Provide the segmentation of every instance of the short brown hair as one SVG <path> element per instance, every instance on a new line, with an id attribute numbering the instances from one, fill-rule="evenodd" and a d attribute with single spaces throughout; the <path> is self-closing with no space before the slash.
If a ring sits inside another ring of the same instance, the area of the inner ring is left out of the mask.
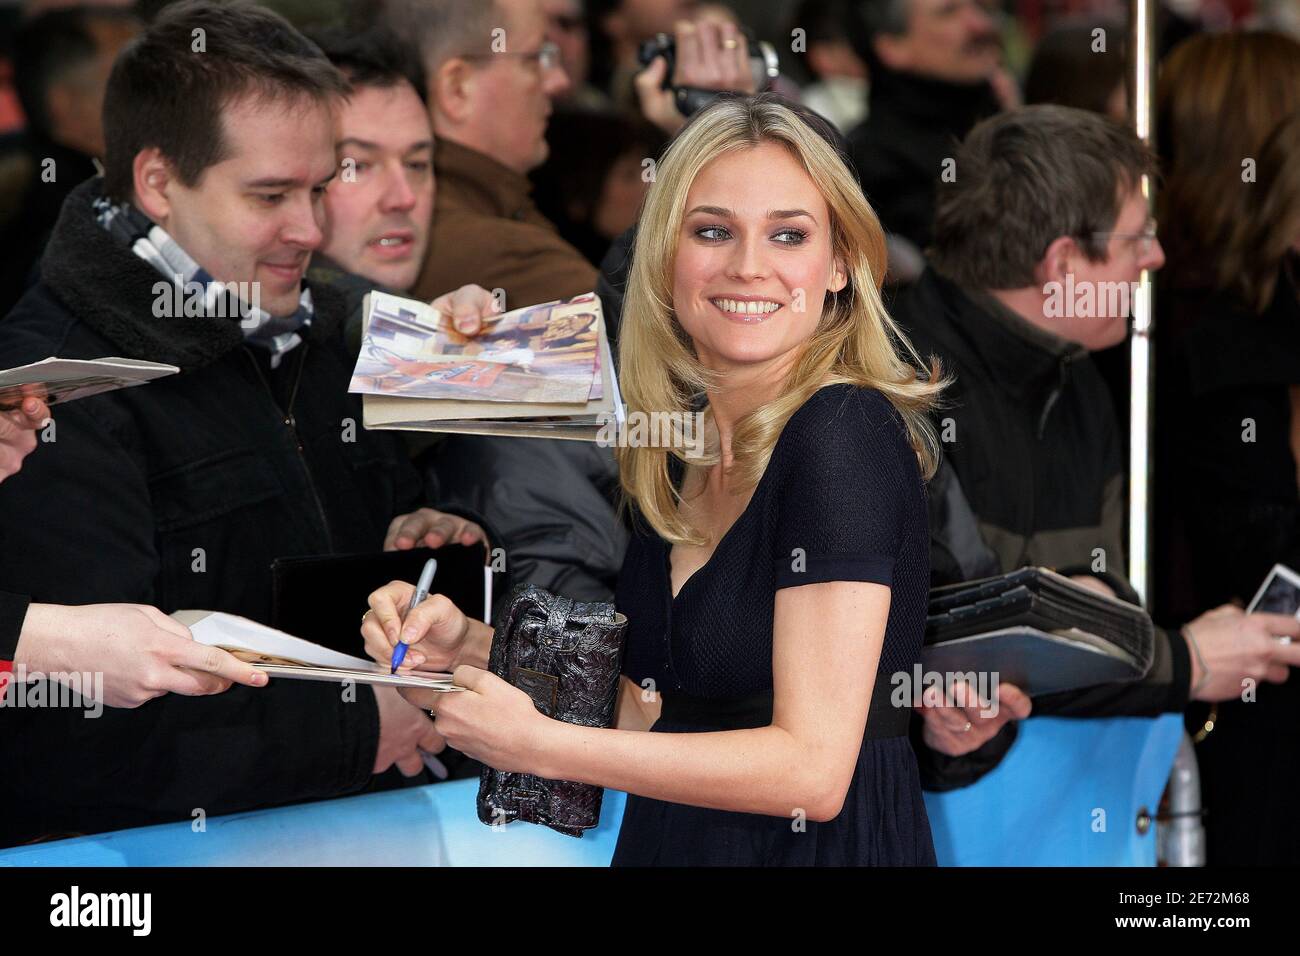
<path id="1" fill-rule="evenodd" d="M 324 103 L 348 92 L 348 82 L 320 51 L 277 13 L 245 2 L 222 4 L 205 0 L 186 0 L 166 8 L 150 26 L 121 52 L 110 75 L 104 102 L 105 168 L 104 195 L 121 202 L 132 196 L 134 159 L 141 150 L 156 147 L 173 164 L 180 181 L 192 187 L 205 170 L 224 158 L 228 148 L 222 128 L 222 112 L 232 101 L 249 94 L 276 99 L 304 97 Z"/>
<path id="2" fill-rule="evenodd" d="M 505 11 L 493 0 L 389 0 L 385 7 L 384 22 L 389 30 L 415 44 L 420 54 L 428 79 L 432 80 L 440 67 L 449 60 L 460 57 L 486 54 L 492 50 L 493 30 L 507 27 L 504 21 Z"/>
<path id="3" fill-rule="evenodd" d="M 1062 236 L 1074 237 L 1090 261 L 1105 260 L 1107 246 L 1093 234 L 1112 230 L 1126 194 L 1156 168 L 1153 155 L 1132 131 L 1105 117 L 1084 110 L 1054 105 L 1035 105 L 1000 114 L 977 125 L 955 153 L 955 182 L 939 182 L 935 234 L 929 257 L 935 268 L 960 284 L 979 289 L 1014 289 L 1034 284 L 1034 272 L 1051 242 Z"/>

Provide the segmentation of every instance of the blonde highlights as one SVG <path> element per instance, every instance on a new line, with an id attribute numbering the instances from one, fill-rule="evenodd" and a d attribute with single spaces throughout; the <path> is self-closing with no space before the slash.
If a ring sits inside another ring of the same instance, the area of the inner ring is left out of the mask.
<path id="1" fill-rule="evenodd" d="M 718 384 L 716 375 L 701 364 L 673 309 L 674 267 L 688 193 L 703 167 L 723 155 L 767 143 L 783 144 L 818 186 L 830 211 L 833 256 L 843 265 L 849 282 L 842 291 L 829 295 L 818 324 L 787 377 L 782 393 L 737 422 L 731 445 L 734 462 L 729 476 L 741 488 L 753 489 L 766 468 L 776 441 L 789 418 L 821 387 L 842 382 L 877 389 L 889 399 L 904 420 L 924 478 L 933 474 L 939 451 L 927 416 L 944 384 L 936 364 L 923 377 L 918 371 L 924 364 L 884 308 L 879 292 L 887 266 L 885 235 L 851 171 L 835 148 L 788 106 L 769 96 L 722 99 L 699 114 L 677 137 L 659 164 L 641 213 L 619 335 L 620 383 L 629 412 L 688 414 L 696 409 L 696 397 Z M 680 497 L 671 477 L 669 455 L 675 455 L 688 468 L 714 465 L 721 459 L 716 446 L 700 458 L 688 459 L 680 449 L 623 446 L 617 449 L 623 491 L 652 527 L 669 543 L 705 544 L 704 536 L 678 515 Z"/>

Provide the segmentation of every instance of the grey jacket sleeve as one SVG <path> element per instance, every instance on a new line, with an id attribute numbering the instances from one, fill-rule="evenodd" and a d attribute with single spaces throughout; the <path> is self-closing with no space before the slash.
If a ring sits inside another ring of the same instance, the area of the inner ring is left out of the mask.
<path id="1" fill-rule="evenodd" d="M 482 515 L 502 538 L 513 584 L 529 583 L 580 601 L 611 601 L 629 536 L 615 509 L 618 491 L 617 466 L 611 449 L 580 441 L 455 435 L 440 444 L 432 464 L 437 472 L 442 504 L 451 509 L 464 508 Z"/>

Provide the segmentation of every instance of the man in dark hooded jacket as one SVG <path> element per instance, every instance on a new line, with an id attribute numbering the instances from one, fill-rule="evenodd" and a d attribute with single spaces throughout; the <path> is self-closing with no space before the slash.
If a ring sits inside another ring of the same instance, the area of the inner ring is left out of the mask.
<path id="1" fill-rule="evenodd" d="M 277 556 L 359 552 L 481 538 L 480 528 L 419 505 L 425 496 L 416 472 L 391 437 L 362 430 L 360 403 L 346 392 L 352 364 L 342 335 L 346 309 L 337 294 L 304 286 L 303 273 L 322 236 L 321 194 L 335 171 L 331 103 L 347 86 L 332 65 L 280 17 L 260 7 L 190 1 L 170 7 L 118 58 L 105 100 L 106 173 L 74 189 L 51 236 L 39 282 L 0 325 L 0 368 L 54 356 L 88 358 L 114 355 L 177 365 L 179 375 L 60 406 L 46 444 L 0 490 L 0 578 L 5 588 L 53 604 L 116 601 L 230 612 L 267 622 L 272 602 L 269 566 Z M 10 710 L 3 716 L 0 845 L 56 832 L 92 832 L 350 793 L 395 763 L 406 775 L 422 772 L 421 753 L 443 746 L 430 720 L 389 689 L 285 681 L 202 698 L 166 697 L 90 720 L 69 709 Z"/>

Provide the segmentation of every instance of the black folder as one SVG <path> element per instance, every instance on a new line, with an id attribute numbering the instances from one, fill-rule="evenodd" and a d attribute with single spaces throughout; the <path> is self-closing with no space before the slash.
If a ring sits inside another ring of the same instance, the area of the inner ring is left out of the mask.
<path id="1" fill-rule="evenodd" d="M 1154 653 L 1154 626 L 1143 608 L 1100 594 L 1045 568 L 1023 568 L 1001 575 L 931 590 L 922 662 L 925 669 L 941 672 L 990 672 L 1034 695 L 1141 678 L 1150 668 Z"/>
<path id="2" fill-rule="evenodd" d="M 368 608 L 367 597 L 371 592 L 396 579 L 416 584 L 427 559 L 433 557 L 439 562 L 430 593 L 446 594 L 469 618 L 485 619 L 485 549 L 481 543 L 469 546 L 454 544 L 435 549 L 422 548 L 378 553 L 302 556 L 275 559 L 271 568 L 273 587 L 272 627 L 343 653 L 365 657 L 360 632 L 361 618 Z"/>

